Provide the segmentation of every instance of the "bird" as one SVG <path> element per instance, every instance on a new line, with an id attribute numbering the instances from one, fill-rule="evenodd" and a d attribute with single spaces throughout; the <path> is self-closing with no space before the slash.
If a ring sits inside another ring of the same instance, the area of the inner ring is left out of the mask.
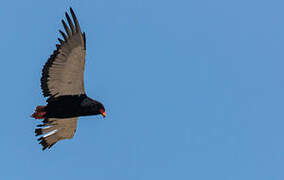
<path id="1" fill-rule="evenodd" d="M 86 95 L 84 87 L 84 74 L 86 50 L 86 37 L 85 32 L 81 32 L 79 22 L 72 8 L 70 6 L 70 12 L 72 19 L 72 21 L 67 11 L 65 15 L 68 25 L 62 18 L 62 22 L 65 32 L 59 30 L 59 33 L 62 35 L 63 39 L 58 38 L 59 44 L 56 44 L 56 49 L 44 65 L 42 71 L 42 76 L 40 80 L 43 96 L 47 98 L 46 100 L 47 104 L 37 106 L 34 113 L 30 116 L 41 121 L 35 130 L 35 136 L 42 136 L 37 139 L 42 146 L 42 150 L 49 149 L 60 140 L 68 139 L 72 139 L 75 133 L 77 124 L 78 116 L 101 115 L 106 118 L 106 112 L 104 106 L 101 102 L 92 99 Z"/>

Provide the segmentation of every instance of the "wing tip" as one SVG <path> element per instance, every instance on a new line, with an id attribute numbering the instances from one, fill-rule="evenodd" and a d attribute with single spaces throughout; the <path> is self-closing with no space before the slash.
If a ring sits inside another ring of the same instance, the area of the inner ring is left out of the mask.
<path id="1" fill-rule="evenodd" d="M 76 32 L 80 33 L 81 31 L 80 27 L 79 22 L 72 8 L 70 6 L 70 12 L 72 17 L 75 24 L 75 26 Z"/>
<path id="2" fill-rule="evenodd" d="M 72 15 L 72 13 L 75 14 L 71 6 L 70 5 L 69 9 L 71 13 Z"/>
<path id="3" fill-rule="evenodd" d="M 57 143 L 55 142 L 51 144 L 49 144 L 46 140 L 44 136 L 41 137 L 37 139 L 42 146 L 42 151 L 43 151 L 48 148 L 49 149 L 55 144 Z M 39 129 L 34 130 L 37 132 L 35 133 L 39 133 L 39 132 L 42 133 L 42 130 L 38 128 Z M 39 134 L 36 134 L 37 137 L 38 135 Z M 41 135 L 40 133 L 39 136 L 40 135 Z"/>
<path id="4" fill-rule="evenodd" d="M 39 144 L 43 145 L 42 146 L 42 150 L 44 151 L 49 145 L 48 144 L 43 137 L 41 137 L 37 139 L 39 142 Z"/>
<path id="5" fill-rule="evenodd" d="M 42 135 L 42 131 L 41 128 L 37 128 L 36 130 L 35 128 L 35 132 L 36 136 Z"/>
<path id="6" fill-rule="evenodd" d="M 60 33 L 66 42 L 68 41 L 68 38 L 66 34 L 61 30 L 59 30 Z"/>

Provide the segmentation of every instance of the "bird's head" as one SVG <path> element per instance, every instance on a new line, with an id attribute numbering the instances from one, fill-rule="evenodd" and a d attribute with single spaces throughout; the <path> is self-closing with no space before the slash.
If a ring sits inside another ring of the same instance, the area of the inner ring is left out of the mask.
<path id="1" fill-rule="evenodd" d="M 87 115 L 103 115 L 101 116 L 106 117 L 106 114 L 105 109 L 103 105 L 103 104 L 98 101 L 92 99 L 88 97 L 86 98 L 85 98 L 81 104 L 81 105 L 85 110 Z"/>
<path id="2" fill-rule="evenodd" d="M 96 108 L 99 112 L 99 114 L 101 114 L 105 119 L 106 115 L 105 109 L 103 105 L 103 104 L 97 101 L 95 101 L 96 103 Z"/>

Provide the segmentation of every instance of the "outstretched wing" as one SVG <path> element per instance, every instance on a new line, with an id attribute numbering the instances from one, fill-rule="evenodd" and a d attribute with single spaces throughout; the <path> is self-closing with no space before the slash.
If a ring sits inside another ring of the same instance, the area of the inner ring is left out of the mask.
<path id="1" fill-rule="evenodd" d="M 65 15 L 69 26 L 62 19 L 62 23 L 66 32 L 59 31 L 65 40 L 59 39 L 60 43 L 56 45 L 57 48 L 54 52 L 50 57 L 44 66 L 42 71 L 41 86 L 43 94 L 46 97 L 50 96 L 57 97 L 63 95 L 85 94 L 84 85 L 84 70 L 85 64 L 86 46 L 86 42 L 85 33 L 82 33 L 80 29 L 79 23 L 71 7 L 70 9 L 71 15 L 73 19 L 74 24 L 66 11 Z"/>
<path id="2" fill-rule="evenodd" d="M 38 125 L 38 127 L 41 127 L 35 130 L 36 136 L 43 135 L 43 136 L 38 139 L 38 140 L 43 147 L 42 149 L 45 150 L 46 148 L 50 148 L 56 143 L 61 140 L 66 139 L 71 139 L 74 135 L 76 130 L 77 122 L 78 117 L 74 117 L 72 118 L 59 118 L 61 119 L 55 118 L 48 118 L 43 121 L 43 124 Z"/>

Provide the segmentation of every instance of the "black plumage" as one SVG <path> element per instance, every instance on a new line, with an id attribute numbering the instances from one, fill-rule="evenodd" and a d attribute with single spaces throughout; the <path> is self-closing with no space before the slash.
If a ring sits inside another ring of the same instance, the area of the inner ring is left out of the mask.
<path id="1" fill-rule="evenodd" d="M 56 98 L 52 98 L 48 100 L 48 104 L 45 108 L 46 113 L 45 117 L 48 118 L 67 118 L 80 116 L 95 115 L 101 114 L 100 110 L 105 108 L 103 106 L 100 102 L 91 99 L 84 94 L 80 95 L 74 95 L 60 96 Z"/>

